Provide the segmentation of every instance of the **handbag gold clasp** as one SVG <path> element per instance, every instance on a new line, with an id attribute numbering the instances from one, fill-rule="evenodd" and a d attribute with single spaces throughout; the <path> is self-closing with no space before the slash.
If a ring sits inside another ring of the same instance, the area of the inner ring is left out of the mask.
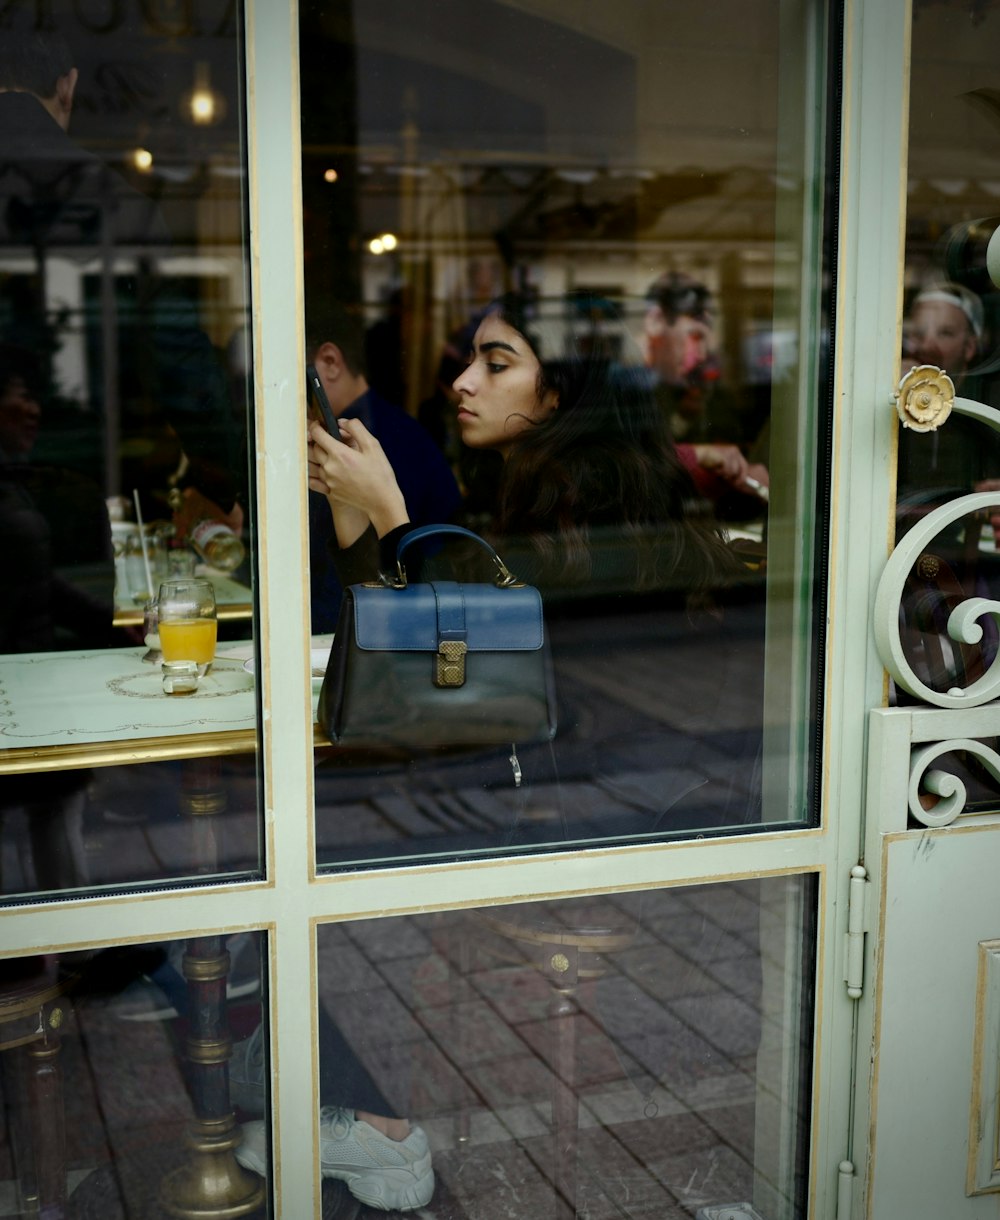
<path id="1" fill-rule="evenodd" d="M 465 684 L 465 660 L 467 645 L 462 641 L 441 641 L 436 656 L 435 685 L 439 687 L 459 687 Z"/>

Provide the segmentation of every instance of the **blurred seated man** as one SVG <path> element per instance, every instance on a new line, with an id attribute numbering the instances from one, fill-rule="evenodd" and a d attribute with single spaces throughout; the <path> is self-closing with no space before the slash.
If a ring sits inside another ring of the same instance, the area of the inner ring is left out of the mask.
<path id="1" fill-rule="evenodd" d="M 42 423 L 38 364 L 33 355 L 13 345 L 0 342 L 0 531 L 6 567 L 4 596 L 0 600 L 0 654 L 122 644 L 112 627 L 114 575 L 109 523 L 101 489 L 83 474 L 60 467 L 36 464 L 30 460 Z"/>
<path id="2" fill-rule="evenodd" d="M 399 407 L 389 402 L 370 387 L 366 373 L 364 335 L 358 320 L 339 304 L 309 306 L 306 323 L 308 362 L 314 365 L 336 418 L 359 418 L 380 443 L 396 475 L 413 526 L 450 522 L 459 511 L 461 498 L 455 477 L 442 451 L 424 427 Z M 312 627 L 314 635 L 335 630 L 342 590 L 327 549 L 334 532 L 331 512 L 326 497 L 311 491 L 309 495 L 309 515 Z"/>
<path id="3" fill-rule="evenodd" d="M 680 457 L 701 493 L 715 502 L 732 491 L 752 496 L 768 486 L 768 469 L 759 463 L 750 464 L 737 440 L 743 425 L 731 397 L 718 386 L 720 371 L 715 343 L 711 297 L 706 287 L 678 273 L 667 273 L 654 282 L 647 293 L 648 308 L 644 320 L 644 347 L 646 363 L 656 377 L 655 391 L 665 414 Z"/>
<path id="4" fill-rule="evenodd" d="M 10 344 L 0 343 L 0 547 L 5 563 L 4 589 L 0 602 L 0 653 L 8 660 L 13 655 L 118 644 L 112 623 L 114 575 L 109 522 L 100 488 L 83 475 L 65 468 L 33 464 L 31 457 L 42 422 L 38 363 L 32 354 Z M 21 853 L 23 876 L 19 887 L 5 881 L 3 889 L 52 890 L 85 884 L 87 876 L 82 827 L 88 771 L 60 771 L 0 778 L 0 815 L 13 808 L 25 810 L 30 851 Z"/>

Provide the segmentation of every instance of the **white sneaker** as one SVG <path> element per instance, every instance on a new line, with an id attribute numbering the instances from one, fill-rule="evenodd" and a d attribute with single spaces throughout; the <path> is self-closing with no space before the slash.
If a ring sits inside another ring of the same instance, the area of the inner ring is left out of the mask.
<path id="1" fill-rule="evenodd" d="M 267 1177 L 267 1147 L 268 1139 L 267 1124 L 262 1120 L 257 1120 L 242 1124 L 242 1142 L 234 1151 L 235 1158 L 240 1165 L 262 1177 Z"/>
<path id="2" fill-rule="evenodd" d="M 344 1180 L 353 1196 L 370 1207 L 382 1210 L 411 1210 L 428 1204 L 434 1192 L 434 1175 L 426 1135 L 420 1127 L 414 1127 L 405 1141 L 394 1141 L 355 1117 L 351 1111 L 340 1107 L 325 1107 L 320 1110 L 321 1130 L 321 1171 L 323 1177 Z M 235 1151 L 236 1160 L 245 1168 L 265 1177 L 267 1168 L 267 1125 L 263 1120 L 243 1124 L 243 1142 Z"/>
<path id="3" fill-rule="evenodd" d="M 424 1206 L 430 1201 L 434 1190 L 434 1177 L 426 1135 L 420 1127 L 413 1127 L 405 1141 L 392 1140 L 355 1116 L 352 1111 L 338 1107 L 325 1107 L 320 1111 L 322 1176 L 345 1181 L 353 1196 L 369 1206 L 384 1210 L 408 1210 Z"/>

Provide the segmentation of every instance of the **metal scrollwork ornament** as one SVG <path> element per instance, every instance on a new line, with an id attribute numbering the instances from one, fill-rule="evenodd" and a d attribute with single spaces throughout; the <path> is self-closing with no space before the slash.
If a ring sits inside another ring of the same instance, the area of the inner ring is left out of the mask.
<path id="1" fill-rule="evenodd" d="M 949 753 L 962 752 L 975 757 L 996 781 L 1000 782 L 1000 754 L 980 741 L 969 739 L 958 739 L 934 743 L 914 751 L 911 756 L 908 792 L 908 808 L 915 820 L 930 828 L 938 828 L 949 825 L 961 815 L 967 800 L 967 790 L 961 779 L 953 773 L 931 768 L 935 760 Z M 926 802 L 920 798 L 930 795 L 939 798 L 935 803 Z"/>
<path id="2" fill-rule="evenodd" d="M 907 531 L 889 558 L 881 578 L 875 599 L 874 634 L 881 659 L 900 689 L 929 704 L 944 708 L 971 708 L 1000 697 L 1000 654 L 994 656 L 987 671 L 965 688 L 952 686 L 945 692 L 933 690 L 915 673 L 904 651 L 900 627 L 900 617 L 907 577 L 915 568 L 924 579 L 933 579 L 932 565 L 938 562 L 933 543 L 938 536 L 962 519 L 1000 505 L 1000 491 L 989 491 L 966 494 L 929 512 Z M 921 365 L 910 370 L 901 380 L 892 400 L 904 425 L 918 432 L 933 431 L 952 412 L 977 421 L 1000 434 L 1000 412 L 984 404 L 954 396 L 954 386 L 945 372 L 935 366 Z M 992 615 L 1000 624 L 1000 601 L 978 596 L 967 598 L 952 610 L 945 626 L 951 641 L 973 646 L 983 639 L 982 619 Z"/>
<path id="3" fill-rule="evenodd" d="M 964 689 L 953 687 L 946 692 L 935 691 L 917 676 L 905 655 L 900 630 L 899 612 L 908 575 L 937 535 L 969 514 L 981 512 L 1000 502 L 1000 492 L 981 492 L 964 496 L 932 511 L 910 529 L 890 556 L 880 580 L 875 600 L 874 627 L 876 641 L 883 663 L 899 686 L 913 696 L 933 705 L 945 708 L 966 708 L 980 705 L 1000 696 L 1000 655 L 994 657 L 989 669 L 979 678 Z M 979 643 L 984 636 L 979 620 L 990 614 L 1000 623 L 1000 601 L 973 596 L 956 606 L 947 619 L 947 633 L 953 641 L 970 645 Z"/>
<path id="4" fill-rule="evenodd" d="M 983 547 L 982 539 L 971 535 L 987 517 L 996 519 L 1000 492 L 993 490 L 965 493 L 918 518 L 897 543 L 879 580 L 874 609 L 874 636 L 881 659 L 899 689 L 929 705 L 952 710 L 976 708 L 1000 698 L 1000 654 L 993 645 L 965 654 L 966 647 L 983 643 L 985 623 L 991 618 L 1000 627 L 1000 600 L 979 594 L 991 591 L 977 572 L 978 594 L 966 597 L 965 589 L 973 587 L 966 568 Z M 948 755 L 960 754 L 1000 782 L 1000 753 L 985 742 L 965 737 L 942 739 L 936 718 L 933 733 L 938 740 L 910 748 L 907 808 L 913 820 L 929 828 L 947 827 L 964 813 L 969 796 L 962 774 L 949 769 Z M 970 399 L 954 398 L 954 386 L 945 372 L 932 366 L 916 366 L 901 380 L 892 400 L 903 424 L 918 433 L 934 431 L 953 411 L 1000 435 L 1000 411 Z M 915 672 L 918 665 L 954 683 L 945 690 L 934 690 Z M 950 571 L 950 558 L 956 554 L 955 526 L 966 520 L 959 568 Z M 955 718 L 959 732 L 975 731 L 979 717 Z M 949 661 L 945 636 L 955 644 Z M 904 632 L 913 643 L 904 649 Z"/>

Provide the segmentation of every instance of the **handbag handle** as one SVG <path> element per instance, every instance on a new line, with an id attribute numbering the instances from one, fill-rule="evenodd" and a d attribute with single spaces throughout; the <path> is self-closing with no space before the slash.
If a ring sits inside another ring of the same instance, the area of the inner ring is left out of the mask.
<path id="1" fill-rule="evenodd" d="M 397 545 L 396 556 L 398 587 L 405 587 L 407 583 L 406 572 L 402 561 L 405 550 L 412 544 L 436 535 L 448 535 L 466 538 L 475 542 L 487 552 L 497 569 L 496 587 L 513 587 L 522 584 L 508 569 L 492 546 L 479 535 L 463 527 L 449 524 L 425 525 L 409 531 L 400 539 Z"/>

